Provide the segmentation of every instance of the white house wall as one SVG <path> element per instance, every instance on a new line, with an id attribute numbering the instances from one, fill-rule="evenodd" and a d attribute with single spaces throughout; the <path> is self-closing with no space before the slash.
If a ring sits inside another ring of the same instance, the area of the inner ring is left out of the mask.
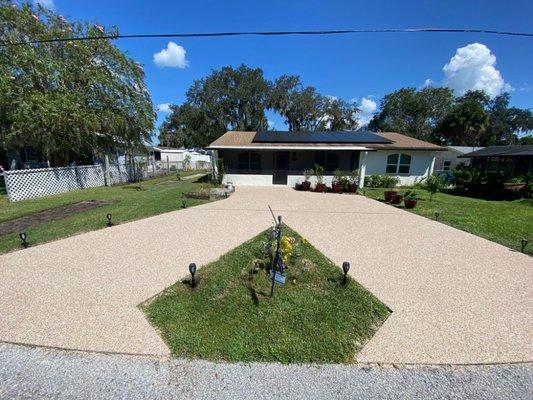
<path id="1" fill-rule="evenodd" d="M 426 151 L 388 151 L 381 150 L 367 152 L 366 159 L 363 152 L 360 153 L 360 161 L 359 168 L 366 176 L 374 174 L 394 176 L 398 177 L 401 185 L 411 185 L 427 177 L 432 171 L 433 160 L 436 152 Z M 247 185 L 268 186 L 273 184 L 274 156 L 273 151 L 261 151 L 261 170 L 241 174 L 237 167 L 237 158 L 240 151 L 234 150 L 225 150 L 222 157 L 227 168 L 224 183 L 232 183 L 236 185 Z M 303 169 L 312 168 L 315 162 L 315 151 L 299 151 L 295 153 L 290 152 L 290 167 L 287 178 L 287 185 L 292 187 L 304 181 Z M 386 174 L 387 156 L 396 153 L 407 154 L 411 155 L 411 166 L 409 174 Z M 351 151 L 339 152 L 339 168 L 349 174 L 351 166 Z M 323 182 L 330 186 L 334 175 L 326 172 Z M 316 177 L 311 177 L 312 186 L 316 185 Z M 366 161 L 365 169 L 362 164 Z"/>
<path id="2" fill-rule="evenodd" d="M 231 183 L 237 186 L 271 186 L 273 183 L 273 174 L 225 174 L 223 181 L 224 184 Z"/>
<path id="3" fill-rule="evenodd" d="M 400 181 L 399 185 L 406 186 L 412 185 L 421 180 L 429 176 L 432 172 L 431 168 L 436 152 L 420 151 L 402 151 L 398 150 L 396 151 L 382 151 L 368 152 L 366 159 L 366 164 L 365 175 L 381 175 L 396 176 Z M 391 154 L 407 154 L 411 156 L 410 174 L 386 174 L 387 157 Z"/>

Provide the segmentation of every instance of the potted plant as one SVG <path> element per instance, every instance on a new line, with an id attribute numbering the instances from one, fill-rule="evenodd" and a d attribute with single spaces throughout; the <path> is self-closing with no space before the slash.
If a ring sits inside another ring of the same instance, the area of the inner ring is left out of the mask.
<path id="1" fill-rule="evenodd" d="M 357 192 L 359 179 L 360 178 L 359 171 L 358 169 L 355 169 L 351 172 L 348 187 L 348 191 L 351 193 L 355 193 Z"/>
<path id="2" fill-rule="evenodd" d="M 392 199 L 398 195 L 398 192 L 395 190 L 388 190 L 384 191 L 384 196 L 385 202 L 390 203 L 392 203 Z"/>
<path id="3" fill-rule="evenodd" d="M 310 178 L 314 173 L 313 169 L 306 169 L 303 171 L 304 177 L 304 183 L 303 181 L 300 185 L 300 189 L 304 191 L 306 191 L 310 189 L 311 183 L 309 180 Z"/>
<path id="4" fill-rule="evenodd" d="M 317 183 L 315 187 L 315 191 L 318 192 L 324 192 L 326 188 L 326 186 L 323 182 L 323 177 L 324 169 L 321 165 L 315 164 L 314 169 L 314 175 L 315 175 L 317 179 Z"/>
<path id="5" fill-rule="evenodd" d="M 416 192 L 412 191 L 408 191 L 405 193 L 404 200 L 404 205 L 406 209 L 410 209 L 414 208 L 417 204 L 417 197 Z"/>
<path id="6" fill-rule="evenodd" d="M 343 172 L 338 169 L 334 171 L 334 177 L 332 183 L 332 191 L 335 193 L 342 193 L 342 182 L 344 178 Z"/>
<path id="7" fill-rule="evenodd" d="M 400 204 L 404 197 L 404 196 L 396 192 L 390 198 L 390 204 L 395 205 Z"/>

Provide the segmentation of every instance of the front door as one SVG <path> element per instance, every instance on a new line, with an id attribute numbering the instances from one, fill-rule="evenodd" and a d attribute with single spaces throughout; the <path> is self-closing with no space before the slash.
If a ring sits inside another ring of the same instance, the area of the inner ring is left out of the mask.
<path id="1" fill-rule="evenodd" d="M 274 184 L 287 185 L 287 178 L 289 167 L 289 152 L 275 152 L 274 155 L 275 158 L 274 163 L 275 169 L 274 167 L 273 182 Z"/>

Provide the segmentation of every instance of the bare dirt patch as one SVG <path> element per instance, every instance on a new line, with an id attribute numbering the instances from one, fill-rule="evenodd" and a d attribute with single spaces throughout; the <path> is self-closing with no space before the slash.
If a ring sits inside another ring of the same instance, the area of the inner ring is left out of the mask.
<path id="1" fill-rule="evenodd" d="M 0 236 L 6 235 L 17 232 L 21 232 L 26 229 L 33 226 L 47 222 L 58 220 L 101 206 L 111 204 L 109 201 L 93 200 L 88 200 L 64 206 L 57 207 L 22 217 L 0 223 Z"/>

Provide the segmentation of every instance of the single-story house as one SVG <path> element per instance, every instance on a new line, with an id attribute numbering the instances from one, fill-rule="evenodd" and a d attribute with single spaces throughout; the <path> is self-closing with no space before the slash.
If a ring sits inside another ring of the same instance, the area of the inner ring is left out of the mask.
<path id="1" fill-rule="evenodd" d="M 510 145 L 506 146 L 490 146 L 463 155 L 458 158 L 470 159 L 473 166 L 477 167 L 483 171 L 496 172 L 504 172 L 513 176 L 516 176 L 533 173 L 533 145 Z"/>
<path id="2" fill-rule="evenodd" d="M 435 171 L 444 172 L 450 171 L 457 167 L 459 164 L 468 165 L 470 164 L 470 159 L 458 158 L 461 156 L 468 153 L 482 149 L 484 147 L 462 146 L 446 146 L 445 151 L 439 152 L 436 156 L 435 167 Z"/>
<path id="3" fill-rule="evenodd" d="M 436 154 L 446 148 L 394 132 L 346 131 L 331 132 L 229 131 L 213 142 L 208 148 L 215 150 L 215 159 L 221 159 L 225 170 L 224 182 L 236 185 L 285 185 L 292 186 L 304 180 L 303 171 L 318 164 L 324 167 L 324 182 L 330 185 L 335 170 L 339 169 L 348 173 L 357 168 L 360 172 L 360 186 L 363 186 L 365 175 L 375 174 L 397 176 L 401 185 L 410 185 L 427 177 L 433 173 Z M 313 176 L 312 182 L 317 183 Z"/>

